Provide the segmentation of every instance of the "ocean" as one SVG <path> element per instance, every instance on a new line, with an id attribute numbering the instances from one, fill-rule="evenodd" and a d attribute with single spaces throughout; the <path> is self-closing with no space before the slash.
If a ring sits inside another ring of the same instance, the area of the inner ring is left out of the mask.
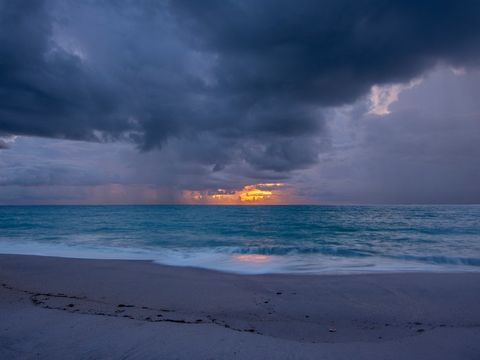
<path id="1" fill-rule="evenodd" d="M 152 260 L 161 264 L 196 267 L 247 274 L 268 273 L 323 273 L 328 274 L 380 272 L 427 271 L 480 271 L 480 206 L 228 206 L 168 205 L 148 206 L 0 206 L 0 253 L 44 255 L 81 258 L 136 259 Z"/>

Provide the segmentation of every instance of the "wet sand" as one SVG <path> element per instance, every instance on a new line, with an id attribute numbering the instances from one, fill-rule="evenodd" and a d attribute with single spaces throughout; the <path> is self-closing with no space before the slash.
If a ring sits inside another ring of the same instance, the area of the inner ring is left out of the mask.
<path id="1" fill-rule="evenodd" d="M 70 259 L 19 255 L 0 255 L 0 359 L 267 359 L 480 359 L 480 273 L 417 273 L 350 275 L 237 275 L 198 269 L 163 266 L 144 261 Z"/>

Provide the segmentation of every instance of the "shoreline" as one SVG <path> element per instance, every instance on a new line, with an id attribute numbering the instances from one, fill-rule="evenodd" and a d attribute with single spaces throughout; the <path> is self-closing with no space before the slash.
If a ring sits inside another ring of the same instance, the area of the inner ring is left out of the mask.
<path id="1" fill-rule="evenodd" d="M 43 248 L 43 252 L 21 251 L 17 244 L 10 250 L 4 245 L 0 251 L 0 256 L 35 256 L 53 258 L 95 260 L 141 261 L 148 262 L 161 266 L 200 269 L 239 275 L 271 275 L 275 274 L 284 275 L 357 275 L 380 274 L 429 273 L 480 273 L 480 266 L 469 264 L 467 258 L 457 258 L 456 261 L 464 261 L 464 263 L 452 261 L 418 263 L 413 260 L 401 259 L 392 259 L 387 257 L 367 258 L 354 258 L 309 254 L 288 256 L 247 253 L 199 252 L 192 252 L 186 257 L 181 257 L 181 251 L 166 250 L 159 252 L 134 251 L 116 252 L 111 249 L 73 249 L 69 247 L 59 249 L 50 245 Z M 318 267 L 317 263 L 322 263 L 324 268 Z M 34 247 L 39 244 L 29 244 Z M 153 253 L 151 257 L 146 256 Z"/>
<path id="2" fill-rule="evenodd" d="M 223 270 L 219 268 L 208 268 L 200 266 L 188 265 L 178 265 L 160 262 L 159 260 L 142 258 L 91 257 L 67 255 L 63 255 L 15 253 L 5 253 L 0 251 L 0 260 L 4 257 L 37 257 L 51 259 L 62 259 L 75 261 L 77 260 L 115 262 L 136 262 L 148 264 L 165 268 L 177 269 L 188 269 L 192 271 L 203 271 L 215 273 L 243 277 L 255 276 L 305 277 L 311 277 L 362 276 L 371 276 L 414 274 L 420 275 L 435 274 L 480 274 L 480 269 L 447 269 L 439 267 L 431 270 L 422 270 L 418 269 L 406 270 L 376 270 L 372 271 L 362 270 L 347 272 L 349 271 L 338 271 L 334 270 L 322 272 L 259 272 L 251 273 Z"/>
<path id="3" fill-rule="evenodd" d="M 374 358 L 473 359 L 480 357 L 480 273 L 473 272 L 447 273 L 417 272 L 350 274 L 270 274 L 242 275 L 197 268 L 162 265 L 144 260 L 107 260 L 0 254 L 0 357 L 13 359 L 34 358 L 86 358 L 90 357 L 125 358 L 200 359 L 254 359 L 259 358 L 306 359 L 322 357 L 368 359 Z"/>

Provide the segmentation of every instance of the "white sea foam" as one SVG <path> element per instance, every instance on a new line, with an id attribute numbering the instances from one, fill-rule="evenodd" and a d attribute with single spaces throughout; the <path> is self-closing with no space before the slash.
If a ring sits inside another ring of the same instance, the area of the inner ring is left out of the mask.
<path id="1" fill-rule="evenodd" d="M 417 261 L 376 257 L 346 257 L 315 254 L 269 255 L 257 254 L 248 254 L 235 252 L 235 248 L 197 249 L 151 249 L 116 247 L 98 247 L 61 244 L 45 244 L 34 242 L 11 242 L 0 239 L 0 253 L 9 254 L 48 256 L 71 258 L 131 260 L 145 260 L 164 265 L 201 268 L 219 271 L 243 274 L 290 273 L 305 274 L 341 274 L 387 272 L 451 272 L 480 271 L 479 267 L 462 264 L 453 264 L 445 263 L 439 264 Z"/>

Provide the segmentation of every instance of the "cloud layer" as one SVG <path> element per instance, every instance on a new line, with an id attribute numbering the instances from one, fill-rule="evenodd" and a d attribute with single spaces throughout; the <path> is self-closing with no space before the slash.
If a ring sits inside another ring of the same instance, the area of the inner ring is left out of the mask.
<path id="1" fill-rule="evenodd" d="M 473 0 L 456 1 L 370 0 L 299 0 L 294 2 L 284 0 L 126 1 L 18 1 L 0 0 L 0 150 L 9 146 L 3 137 L 17 135 L 101 142 L 123 141 L 135 144 L 140 151 L 154 151 L 154 155 L 145 155 L 144 176 L 150 182 L 159 182 L 193 190 L 215 188 L 226 182 L 232 187 L 242 187 L 248 178 L 259 182 L 283 180 L 300 171 L 312 168 L 331 147 L 330 121 L 332 108 L 362 101 L 373 86 L 407 90 L 411 81 L 437 66 L 476 68 L 480 58 L 480 2 Z M 152 169 L 152 164 L 158 163 L 158 170 Z"/>

